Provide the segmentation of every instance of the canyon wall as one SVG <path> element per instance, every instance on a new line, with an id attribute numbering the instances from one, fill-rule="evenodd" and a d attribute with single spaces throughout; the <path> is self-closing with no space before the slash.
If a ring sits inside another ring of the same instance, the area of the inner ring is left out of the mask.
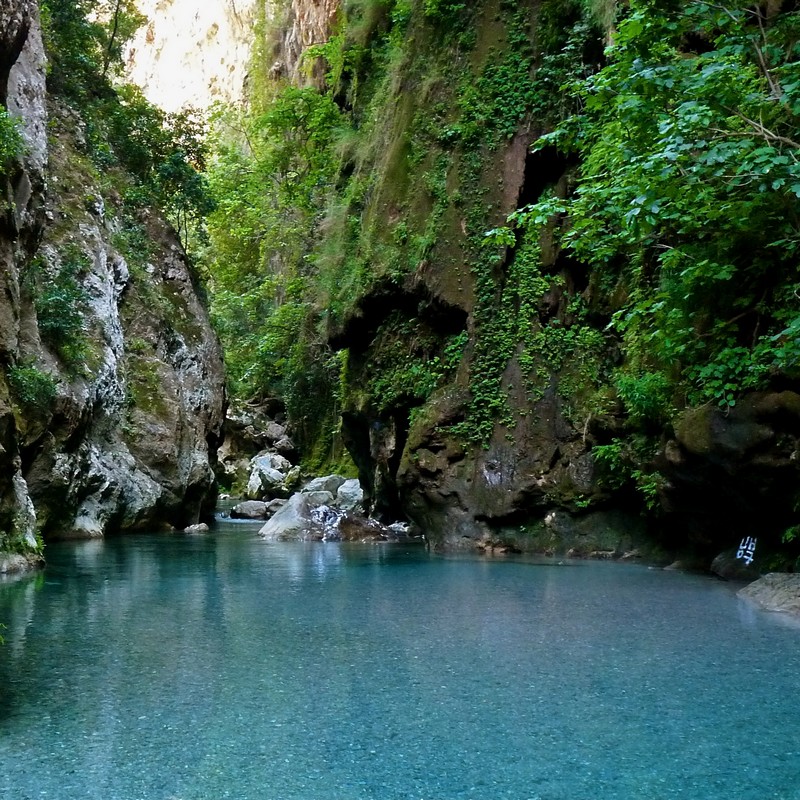
<path id="1" fill-rule="evenodd" d="M 327 76 L 327 89 L 351 125 L 346 138 L 333 130 L 330 156 L 340 167 L 308 260 L 315 268 L 308 279 L 328 345 L 342 356 L 341 383 L 335 393 L 342 412 L 342 433 L 378 516 L 408 515 L 438 546 L 623 555 L 638 548 L 656 558 L 685 553 L 707 564 L 715 553 L 754 535 L 775 552 L 785 531 L 795 524 L 798 493 L 798 386 L 792 363 L 772 367 L 757 392 L 731 369 L 737 397 L 711 399 L 714 374 L 700 358 L 696 372 L 708 371 L 709 383 L 679 375 L 681 364 L 659 363 L 657 355 L 637 356 L 617 320 L 630 309 L 631 294 L 643 290 L 625 281 L 632 263 L 656 264 L 666 243 L 617 253 L 612 266 L 563 247 L 570 223 L 561 212 L 583 174 L 578 157 L 540 139 L 585 106 L 564 88 L 603 68 L 611 35 L 606 6 L 552 0 L 512 3 L 494 0 L 465 4 L 442 1 L 347 8 L 344 32 L 324 49 L 316 71 Z M 689 335 L 712 353 L 721 351 L 699 305 L 687 310 Z M 541 201 L 552 204 L 540 223 L 507 222 L 516 209 Z M 759 311 L 759 297 L 772 288 L 755 289 L 746 302 L 753 310 L 720 316 L 722 328 Z M 766 329 L 758 324 L 736 333 L 747 349 Z M 658 398 L 656 384 L 672 394 L 653 412 L 634 405 Z M 676 71 L 695 50 L 675 42 Z M 633 348 L 658 334 L 658 319 Z M 666 222 L 665 242 L 683 243 Z M 657 286 L 656 267 L 641 280 Z M 768 323 L 781 331 L 781 310 Z"/>
<path id="2" fill-rule="evenodd" d="M 6 108 L 19 122 L 25 145 L 4 167 L 1 179 L 7 203 L 0 230 L 0 460 L 0 571 L 17 569 L 40 558 L 42 538 L 99 536 L 112 531 L 169 523 L 180 526 L 195 522 L 216 498 L 213 466 L 223 418 L 224 392 L 221 352 L 200 296 L 199 283 L 175 233 L 154 211 L 141 210 L 134 221 L 123 216 L 118 188 L 87 158 L 87 127 L 75 110 L 47 93 L 45 60 L 36 3 L 4 2 L 0 84 Z"/>
<path id="3" fill-rule="evenodd" d="M 175 112 L 187 106 L 208 110 L 214 103 L 237 104 L 247 103 L 254 45 L 261 40 L 256 68 L 265 70 L 272 79 L 283 78 L 296 82 L 306 80 L 300 69 L 301 56 L 307 47 L 326 42 L 339 8 L 339 0 L 230 0 L 217 4 L 199 4 L 185 0 L 138 0 L 137 7 L 147 21 L 126 46 L 125 79 L 141 87 L 149 101 L 169 112 Z"/>
<path id="4" fill-rule="evenodd" d="M 147 21 L 126 46 L 126 79 L 140 86 L 150 101 L 167 111 L 174 112 L 188 106 L 205 109 L 216 103 L 241 103 L 245 99 L 249 60 L 261 3 L 256 0 L 228 0 L 224 3 L 200 4 L 186 0 L 138 0 L 137 7 Z"/>

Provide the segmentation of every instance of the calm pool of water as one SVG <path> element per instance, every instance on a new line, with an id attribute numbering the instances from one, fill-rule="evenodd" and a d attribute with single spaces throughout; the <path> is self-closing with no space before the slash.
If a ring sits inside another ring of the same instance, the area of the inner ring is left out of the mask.
<path id="1" fill-rule="evenodd" d="M 755 611 L 734 596 L 736 587 L 701 577 L 609 564 L 556 565 L 434 557 L 417 548 L 328 544 L 267 544 L 256 538 L 253 526 L 227 525 L 204 537 L 142 536 L 51 547 L 44 575 L 0 587 L 0 621 L 8 626 L 0 653 L 0 797 L 117 800 L 502 800 L 800 799 L 800 628 L 783 617 Z"/>

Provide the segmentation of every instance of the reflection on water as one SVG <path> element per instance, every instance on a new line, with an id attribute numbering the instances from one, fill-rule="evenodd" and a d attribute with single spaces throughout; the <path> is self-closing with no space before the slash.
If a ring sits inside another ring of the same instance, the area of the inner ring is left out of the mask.
<path id="1" fill-rule="evenodd" d="M 427 800 L 521 798 L 548 800 L 800 798 L 800 740 L 796 686 L 800 665 L 800 629 L 738 601 L 731 586 L 707 579 L 622 565 L 582 564 L 570 568 L 532 563 L 433 557 L 414 545 L 268 544 L 255 537 L 257 527 L 231 523 L 206 536 L 144 536 L 53 546 L 45 575 L 0 587 L 0 620 L 8 624 L 0 669 L 0 797 L 27 798 L 310 800 Z"/>

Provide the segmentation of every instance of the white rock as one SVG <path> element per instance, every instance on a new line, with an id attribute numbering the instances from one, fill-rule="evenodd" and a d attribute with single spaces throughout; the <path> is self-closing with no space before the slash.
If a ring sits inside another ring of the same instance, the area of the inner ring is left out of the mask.
<path id="1" fill-rule="evenodd" d="M 364 499 L 364 493 L 362 487 L 357 479 L 348 479 L 338 488 L 336 496 L 336 505 L 341 508 L 347 510 L 353 510 L 362 508 Z"/>
<path id="2" fill-rule="evenodd" d="M 301 490 L 304 493 L 310 493 L 320 491 L 325 491 L 330 493 L 331 495 L 336 496 L 338 490 L 345 482 L 345 478 L 338 475 L 328 475 L 330 476 L 319 477 L 312 480 Z"/>
<path id="3" fill-rule="evenodd" d="M 311 518 L 311 509 L 305 495 L 298 493 L 292 496 L 259 531 L 260 536 L 269 541 L 301 541 L 307 539 L 313 527 L 313 522 Z"/>
<path id="4" fill-rule="evenodd" d="M 205 523 L 200 523 L 192 525 L 186 527 L 183 532 L 189 534 L 199 534 L 209 532 L 209 526 Z"/>

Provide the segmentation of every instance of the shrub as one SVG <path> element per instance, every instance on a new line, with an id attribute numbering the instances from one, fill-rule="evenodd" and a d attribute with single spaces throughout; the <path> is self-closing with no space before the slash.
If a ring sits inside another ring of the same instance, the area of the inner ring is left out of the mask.
<path id="1" fill-rule="evenodd" d="M 31 364 L 19 364 L 9 368 L 7 375 L 9 384 L 13 398 L 23 412 L 44 413 L 49 409 L 56 395 L 56 382 L 53 377 Z"/>

